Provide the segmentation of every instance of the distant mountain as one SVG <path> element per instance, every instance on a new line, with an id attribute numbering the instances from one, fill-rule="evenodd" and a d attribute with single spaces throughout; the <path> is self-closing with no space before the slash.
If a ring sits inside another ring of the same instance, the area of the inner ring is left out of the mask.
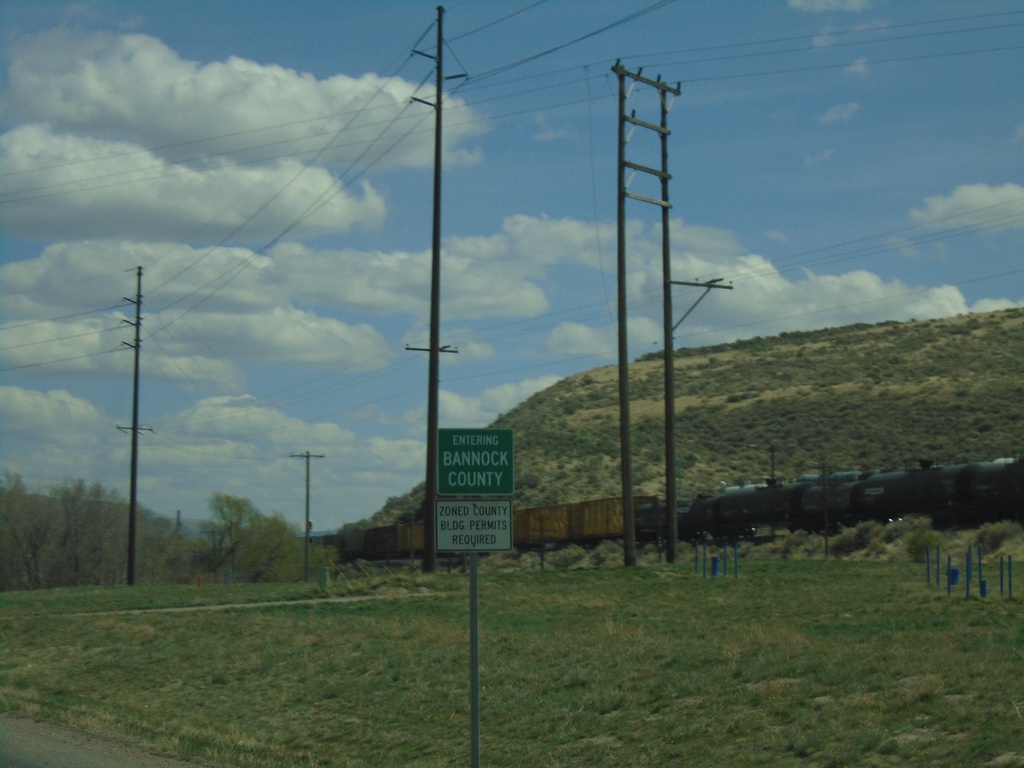
<path id="1" fill-rule="evenodd" d="M 773 453 L 776 477 L 790 480 L 825 463 L 831 468 L 862 469 L 912 465 L 921 458 L 946 463 L 1019 455 L 1024 449 L 1024 308 L 918 322 L 861 324 L 675 351 L 675 409 L 680 498 L 717 491 L 719 485 L 759 481 L 769 475 Z M 620 494 L 618 367 L 606 366 L 571 376 L 538 393 L 495 421 L 492 427 L 513 429 L 515 436 L 516 505 L 531 506 Z M 629 366 L 634 492 L 665 495 L 663 354 L 646 355 Z M 417 509 L 423 494 L 422 484 L 405 496 L 394 498 L 368 522 L 386 524 Z"/>

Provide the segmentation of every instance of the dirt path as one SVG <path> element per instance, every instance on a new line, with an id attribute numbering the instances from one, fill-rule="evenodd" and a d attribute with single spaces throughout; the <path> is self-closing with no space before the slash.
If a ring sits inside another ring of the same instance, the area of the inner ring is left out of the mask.
<path id="1" fill-rule="evenodd" d="M 187 763 L 143 751 L 135 745 L 116 739 L 96 736 L 66 727 L 0 713 L 0 765 L 4 768 L 201 768 L 217 768 L 211 764 Z"/>

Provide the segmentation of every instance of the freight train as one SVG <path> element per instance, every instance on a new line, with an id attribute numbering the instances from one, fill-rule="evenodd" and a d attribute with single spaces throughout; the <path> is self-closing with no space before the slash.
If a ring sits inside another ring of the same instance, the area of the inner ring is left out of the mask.
<path id="1" fill-rule="evenodd" d="M 774 483 L 730 489 L 718 496 L 697 498 L 677 514 L 679 539 L 741 537 L 760 527 L 769 526 L 813 531 L 834 530 L 866 520 L 887 521 L 910 515 L 929 515 L 937 528 L 975 527 L 986 522 L 1007 519 L 1024 520 L 1024 461 L 1001 460 L 942 466 L 923 461 L 916 469 L 832 473 L 823 478 L 819 475 L 804 475 L 795 483 Z"/>
<path id="2" fill-rule="evenodd" d="M 563 546 L 571 543 L 592 544 L 604 540 L 622 538 L 624 529 L 621 497 L 614 497 L 537 507 L 515 509 L 513 515 L 513 545 L 519 550 L 536 549 L 548 546 Z M 332 543 L 336 544 L 343 559 L 388 560 L 406 558 L 423 553 L 424 527 L 422 521 L 343 532 Z M 634 499 L 634 509 L 653 510 L 660 505 L 656 496 L 636 495 Z"/>
<path id="3" fill-rule="evenodd" d="M 725 489 L 722 494 L 678 502 L 675 516 L 678 541 L 690 540 L 752 537 L 763 528 L 831 532 L 867 520 L 887 521 L 910 515 L 929 515 L 935 527 L 975 527 L 986 522 L 1008 519 L 1024 521 L 1024 460 L 1002 460 L 940 466 L 924 461 L 916 469 L 829 473 L 825 475 L 803 475 L 794 483 L 771 482 Z M 622 498 L 616 497 L 514 510 L 513 545 L 521 550 L 572 544 L 588 545 L 602 540 L 623 538 Z M 344 532 L 323 542 L 336 545 L 342 559 L 388 560 L 419 556 L 423 549 L 423 523 L 417 522 Z M 634 496 L 635 540 L 650 541 L 664 538 L 666 517 L 664 502 L 655 496 Z"/>

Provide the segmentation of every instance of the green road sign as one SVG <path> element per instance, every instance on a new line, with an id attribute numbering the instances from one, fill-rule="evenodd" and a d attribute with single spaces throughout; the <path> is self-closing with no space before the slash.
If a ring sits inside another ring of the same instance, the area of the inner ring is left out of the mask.
<path id="1" fill-rule="evenodd" d="M 512 496 L 514 492 L 513 430 L 485 429 L 438 429 L 438 495 L 445 496 Z"/>

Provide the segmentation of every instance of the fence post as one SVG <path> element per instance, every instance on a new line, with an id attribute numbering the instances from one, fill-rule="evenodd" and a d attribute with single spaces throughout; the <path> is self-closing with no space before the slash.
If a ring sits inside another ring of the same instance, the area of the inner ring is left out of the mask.
<path id="1" fill-rule="evenodd" d="M 972 551 L 970 546 L 968 546 L 966 554 L 966 590 L 965 597 L 969 600 L 970 595 L 972 576 Z"/>

